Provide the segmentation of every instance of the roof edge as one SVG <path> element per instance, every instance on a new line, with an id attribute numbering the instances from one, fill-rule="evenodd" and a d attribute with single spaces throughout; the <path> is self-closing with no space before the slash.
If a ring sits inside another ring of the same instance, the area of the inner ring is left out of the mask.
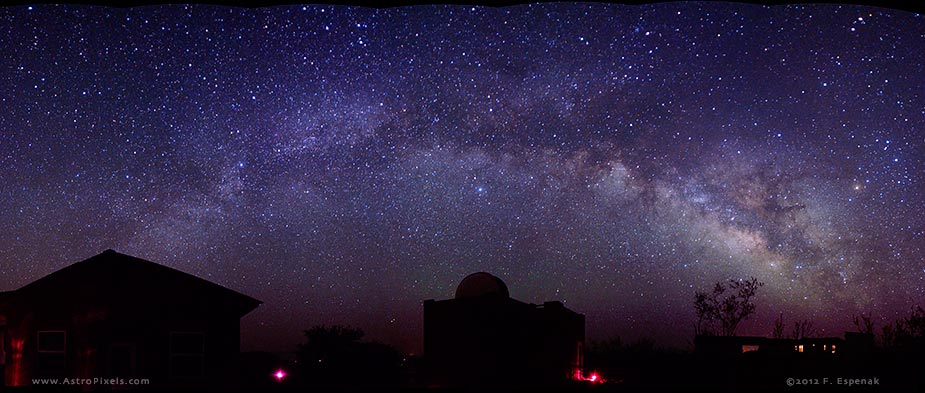
<path id="1" fill-rule="evenodd" d="M 251 305 L 248 309 L 242 316 L 255 309 L 264 302 L 245 294 L 187 272 L 168 266 L 154 262 L 138 257 L 126 254 L 120 253 L 112 249 L 107 249 L 102 252 L 93 256 L 71 264 L 48 274 L 25 285 L 16 290 L 4 292 L 0 292 L 0 294 L 13 293 L 20 293 L 25 291 L 29 291 L 50 278 L 93 262 L 104 256 L 125 258 L 137 263 L 145 264 L 151 266 L 171 272 L 210 288 L 216 289 L 229 295 L 238 298 L 242 301 Z M 1 295 L 0 299 L 4 299 Z"/>

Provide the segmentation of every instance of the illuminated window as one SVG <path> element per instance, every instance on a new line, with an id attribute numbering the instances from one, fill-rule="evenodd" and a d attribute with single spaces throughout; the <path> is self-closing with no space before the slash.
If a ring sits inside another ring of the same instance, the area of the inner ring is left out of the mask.
<path id="1" fill-rule="evenodd" d="M 183 378 L 195 378 L 204 376 L 204 334 L 201 332 L 170 332 L 170 373 L 172 377 Z"/>
<path id="2" fill-rule="evenodd" d="M 823 345 L 823 349 L 825 352 L 828 348 L 827 349 L 827 344 L 825 344 Z"/>
<path id="3" fill-rule="evenodd" d="M 795 348 L 796 351 L 801 353 L 804 352 L 804 345 L 800 344 L 801 345 L 796 345 Z"/>
<path id="4" fill-rule="evenodd" d="M 759 346 L 757 345 L 742 345 L 741 349 L 742 353 L 757 351 L 759 350 Z"/>
<path id="5" fill-rule="evenodd" d="M 836 345 L 834 344 L 832 345 L 831 346 L 831 353 L 835 353 L 836 349 Z"/>

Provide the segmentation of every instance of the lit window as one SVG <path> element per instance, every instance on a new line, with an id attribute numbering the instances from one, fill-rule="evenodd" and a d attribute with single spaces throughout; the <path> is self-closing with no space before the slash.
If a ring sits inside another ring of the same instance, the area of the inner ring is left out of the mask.
<path id="1" fill-rule="evenodd" d="M 797 352 L 803 353 L 804 351 L 804 345 L 800 344 L 801 345 L 797 345 L 796 348 Z"/>
<path id="2" fill-rule="evenodd" d="M 836 345 L 834 343 L 831 347 L 831 353 L 835 353 L 836 349 Z"/>
<path id="3" fill-rule="evenodd" d="M 742 353 L 757 351 L 759 350 L 759 346 L 757 345 L 742 345 L 741 349 Z"/>

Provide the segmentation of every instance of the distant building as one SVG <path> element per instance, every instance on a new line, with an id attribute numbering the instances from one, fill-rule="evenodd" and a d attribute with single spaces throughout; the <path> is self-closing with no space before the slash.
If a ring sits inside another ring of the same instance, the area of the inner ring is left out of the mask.
<path id="1" fill-rule="evenodd" d="M 696 336 L 695 341 L 695 350 L 698 355 L 728 357 L 732 357 L 748 353 L 762 354 L 773 356 L 824 356 L 828 357 L 841 356 L 857 356 L 869 353 L 873 347 L 873 335 L 860 333 L 847 332 L 844 339 L 837 337 L 805 338 L 800 339 L 774 338 L 747 336 Z"/>
<path id="2" fill-rule="evenodd" d="M 560 383 L 580 377 L 582 367 L 585 320 L 583 315 L 565 308 L 561 302 L 553 301 L 538 305 L 526 303 L 510 298 L 507 286 L 498 278 L 487 273 L 475 273 L 466 277 L 459 285 L 454 299 L 424 301 L 424 358 L 431 381 L 438 386 L 458 386 L 483 384 L 520 385 Z"/>
<path id="3" fill-rule="evenodd" d="M 234 388 L 240 339 L 240 318 L 256 308 L 261 302 L 245 295 L 174 269 L 141 259 L 108 250 L 100 254 L 57 271 L 17 290 L 0 294 L 0 364 L 5 365 L 4 384 L 15 386 L 31 385 L 36 378 L 117 378 L 126 381 L 147 379 L 151 386 L 163 388 L 186 387 Z M 93 389 L 108 389 L 101 379 L 99 385 L 81 386 Z"/>

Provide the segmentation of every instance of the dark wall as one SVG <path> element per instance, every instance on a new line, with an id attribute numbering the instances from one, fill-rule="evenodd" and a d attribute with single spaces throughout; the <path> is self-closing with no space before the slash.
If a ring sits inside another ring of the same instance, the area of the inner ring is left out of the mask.
<path id="1" fill-rule="evenodd" d="M 63 287 L 59 293 L 44 293 L 25 297 L 3 311 L 7 321 L 7 341 L 23 343 L 20 351 L 8 346 L 6 384 L 30 384 L 32 377 L 105 378 L 116 376 L 148 378 L 153 386 L 170 387 L 213 387 L 224 390 L 232 389 L 236 384 L 240 336 L 239 317 L 220 305 L 213 307 L 208 298 L 184 291 L 174 292 L 140 286 L 132 289 L 117 286 L 108 287 Z M 171 332 L 203 332 L 205 376 L 182 378 L 171 376 Z M 38 354 L 37 332 L 44 330 L 66 330 L 66 352 L 61 357 L 63 367 L 48 367 L 49 359 L 60 355 Z M 134 351 L 133 364 L 122 360 L 133 358 L 125 352 Z M 18 353 L 21 360 L 13 360 Z"/>
<path id="2" fill-rule="evenodd" d="M 562 307 L 560 303 L 548 303 L 543 308 L 509 299 L 488 297 L 425 302 L 424 343 L 424 354 L 427 372 L 436 384 L 459 385 L 487 384 L 500 385 L 540 385 L 567 381 L 580 365 L 578 352 L 584 340 L 584 317 Z"/>

